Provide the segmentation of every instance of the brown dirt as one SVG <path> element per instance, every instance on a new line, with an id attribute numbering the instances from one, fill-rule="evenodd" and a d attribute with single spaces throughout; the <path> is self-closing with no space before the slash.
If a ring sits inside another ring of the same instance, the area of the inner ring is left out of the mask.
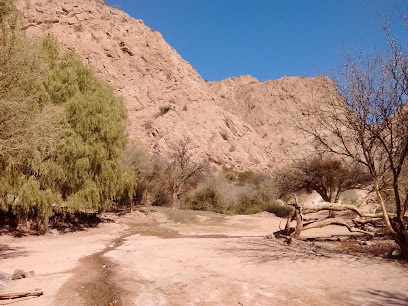
<path id="1" fill-rule="evenodd" d="M 123 305 L 121 297 L 123 295 L 123 291 L 113 280 L 113 274 L 118 265 L 113 262 L 104 256 L 108 252 L 114 249 L 120 245 L 124 236 L 116 239 L 103 250 L 94 254 L 85 257 L 80 259 L 77 268 L 73 271 L 74 275 L 65 284 L 59 295 L 61 299 L 69 300 L 72 292 L 79 293 L 79 297 L 84 304 L 91 305 Z"/>
<path id="2" fill-rule="evenodd" d="M 266 239 L 265 235 L 277 230 L 282 220 L 270 214 L 224 217 L 202 213 L 201 218 L 193 218 L 199 212 L 186 212 L 184 222 L 169 222 L 164 213 L 168 214 L 173 220 L 181 217 L 172 211 L 160 208 L 148 216 L 138 211 L 118 217 L 110 216 L 116 223 L 101 224 L 98 228 L 67 234 L 49 234 L 43 237 L 24 237 L 19 239 L 2 235 L 2 248 L 0 252 L 0 271 L 10 273 L 16 268 L 36 271 L 35 277 L 13 282 L 7 286 L 6 291 L 14 291 L 44 287 L 45 293 L 44 297 L 15 301 L 13 305 L 215 305 L 331 305 L 334 300 L 337 305 L 383 305 L 387 304 L 404 305 L 408 302 L 407 264 L 375 256 L 386 252 L 389 245 L 387 241 L 375 241 L 369 246 L 361 245 L 362 237 L 355 237 L 356 241 L 295 241 L 289 245 L 278 239 Z M 340 235 L 344 239 L 347 231 L 340 227 L 325 228 L 326 237 Z"/>

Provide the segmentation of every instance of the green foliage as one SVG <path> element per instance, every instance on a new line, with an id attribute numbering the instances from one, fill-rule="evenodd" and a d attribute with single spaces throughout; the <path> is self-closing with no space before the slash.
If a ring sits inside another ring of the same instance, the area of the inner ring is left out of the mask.
<path id="1" fill-rule="evenodd" d="M 264 211 L 274 213 L 280 217 L 286 217 L 292 209 L 289 206 L 282 204 L 276 200 L 276 195 L 274 186 L 272 181 L 268 176 L 248 171 L 242 172 L 224 168 L 222 173 L 217 177 L 209 177 L 199 183 L 197 187 L 189 192 L 184 199 L 185 207 L 190 209 L 203 210 L 226 214 L 252 214 Z"/>
<path id="2" fill-rule="evenodd" d="M 292 208 L 276 200 L 277 196 L 272 179 L 266 175 L 248 171 L 242 172 L 225 168 L 217 177 L 209 176 L 207 172 L 203 172 L 185 185 L 180 194 L 179 200 L 183 209 L 207 211 L 224 214 L 251 214 L 266 211 L 273 213 L 281 217 L 287 216 Z M 177 173 L 173 164 L 156 156 L 151 156 L 140 144 L 134 143 L 127 150 L 123 162 L 125 168 L 132 170 L 136 183 L 133 192 L 133 203 L 141 205 L 168 206 L 172 204 L 174 192 L 174 177 Z M 185 146 L 176 146 L 177 150 L 173 150 L 172 161 L 179 159 L 179 165 L 187 163 L 185 157 L 188 152 Z"/>
<path id="3" fill-rule="evenodd" d="M 17 9 L 11 0 L 0 0 L 0 21 L 1 31 L 2 37 L 0 37 L 0 42 L 2 43 L 3 47 L 8 48 L 11 44 L 15 38 L 16 34 L 18 34 L 17 27 L 20 25 L 18 24 L 19 18 L 19 13 Z"/>
<path id="4" fill-rule="evenodd" d="M 157 156 L 151 156 L 140 144 L 134 143 L 127 148 L 123 162 L 125 168 L 129 169 L 136 181 L 133 192 L 132 203 L 139 205 L 145 205 L 166 206 L 170 204 L 171 200 L 171 187 L 169 183 L 169 164 L 163 159 Z"/>
<path id="5" fill-rule="evenodd" d="M 126 145 L 125 121 L 126 113 L 122 101 L 115 96 L 111 87 L 96 76 L 92 69 L 82 63 L 76 55 L 70 52 L 61 53 L 56 39 L 49 37 L 39 41 L 25 39 L 18 31 L 17 27 L 9 24 L 10 20 L 16 23 L 14 17 L 15 11 L 11 1 L 0 1 L 0 18 L 3 32 L 8 31 L 0 48 L 0 206 L 3 211 L 11 211 L 20 220 L 28 218 L 38 218 L 46 225 L 54 210 L 64 204 L 72 212 L 88 208 L 98 211 L 107 210 L 116 199 L 131 199 L 133 192 L 135 179 L 133 173 L 123 171 L 120 161 Z"/>
<path id="6" fill-rule="evenodd" d="M 288 217 L 288 216 L 292 210 L 292 207 L 279 201 L 272 201 L 266 208 L 265 206 L 265 211 L 272 213 L 279 217 L 284 218 Z"/>
<path id="7" fill-rule="evenodd" d="M 65 136 L 65 145 L 57 150 L 57 162 L 64 170 L 65 178 L 60 185 L 63 197 L 74 210 L 79 206 L 99 210 L 106 210 L 111 205 L 111 201 L 122 187 L 120 178 L 122 170 L 118 161 L 126 145 L 125 122 L 125 110 L 122 103 L 115 97 L 111 88 L 96 77 L 90 68 L 83 65 L 77 57 L 71 53 L 66 53 L 51 71 L 47 88 L 51 100 L 58 104 L 63 104 L 66 123 L 69 128 Z"/>
<path id="8" fill-rule="evenodd" d="M 210 183 L 200 185 L 194 193 L 189 202 L 187 208 L 195 210 L 210 211 L 218 213 L 227 214 L 232 213 L 232 207 L 221 191 L 217 189 L 213 182 L 208 182 Z"/>

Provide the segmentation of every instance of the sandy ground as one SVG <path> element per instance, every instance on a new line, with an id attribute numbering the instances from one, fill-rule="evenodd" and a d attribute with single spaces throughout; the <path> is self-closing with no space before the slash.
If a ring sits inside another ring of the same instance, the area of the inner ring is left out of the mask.
<path id="1" fill-rule="evenodd" d="M 9 301 L 0 301 L 1 305 L 123 305 L 408 305 L 408 264 L 360 253 L 349 254 L 341 249 L 341 242 L 326 243 L 297 241 L 289 245 L 279 239 L 266 239 L 265 235 L 277 230 L 283 220 L 267 213 L 251 216 L 224 217 L 211 214 L 201 214 L 197 217 L 191 212 L 186 216 L 175 215 L 168 210 L 169 220 L 160 212 L 151 213 L 148 217 L 139 212 L 120 217 L 110 216 L 116 223 L 105 223 L 94 229 L 66 234 L 51 233 L 44 236 L 18 238 L 0 236 L 0 272 L 12 273 L 14 269 L 35 270 L 36 276 L 11 282 L 2 291 L 6 292 L 40 288 L 46 289 L 43 297 Z M 348 233 L 335 226 L 308 232 L 307 236 L 335 234 L 338 238 Z"/>

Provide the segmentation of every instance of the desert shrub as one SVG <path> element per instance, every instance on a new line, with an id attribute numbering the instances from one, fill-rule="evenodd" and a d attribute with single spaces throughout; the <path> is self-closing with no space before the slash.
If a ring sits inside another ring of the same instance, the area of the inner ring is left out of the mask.
<path id="1" fill-rule="evenodd" d="M 275 190 L 272 180 L 268 176 L 250 172 L 241 173 L 234 170 L 229 169 L 214 177 L 208 177 L 204 180 L 198 183 L 197 187 L 191 190 L 183 199 L 185 208 L 210 211 L 218 213 L 229 214 L 253 214 L 263 211 L 267 211 L 275 214 L 280 217 L 286 217 L 292 209 L 288 206 L 283 204 L 276 200 L 277 196 Z M 249 181 L 253 183 L 244 183 Z"/>
<path id="2" fill-rule="evenodd" d="M 216 176 L 209 175 L 208 171 L 201 171 L 202 167 L 187 167 L 191 161 L 194 166 L 201 166 L 190 159 L 187 145 L 179 145 L 171 151 L 171 160 L 167 161 L 160 157 L 151 155 L 139 144 L 135 143 L 129 146 L 123 161 L 124 167 L 132 170 L 136 181 L 134 185 L 133 196 L 133 204 L 140 205 L 169 206 L 174 203 L 174 191 L 178 189 L 177 199 L 180 203 L 180 208 L 215 212 L 225 214 L 251 214 L 266 211 L 274 213 L 278 216 L 287 216 L 291 208 L 276 201 L 277 196 L 272 178 L 265 175 L 248 171 L 242 172 L 231 169 L 225 169 Z M 175 182 L 176 177 L 180 180 L 186 177 L 190 179 L 184 182 L 181 189 Z M 181 171 L 180 165 L 183 165 L 185 172 Z M 199 174 L 193 171 L 200 169 Z"/>
<path id="3" fill-rule="evenodd" d="M 183 207 L 195 210 L 210 211 L 218 213 L 227 214 L 231 213 L 231 203 L 227 200 L 225 195 L 222 191 L 219 184 L 212 178 L 208 178 L 196 187 L 197 188 L 191 192 L 188 198 L 183 200 L 186 204 Z"/>
<path id="4" fill-rule="evenodd" d="M 276 200 L 271 202 L 265 207 L 265 211 L 272 213 L 279 217 L 284 218 L 288 216 L 292 209 L 293 208 L 286 204 L 285 204 L 282 202 Z"/>
<path id="5" fill-rule="evenodd" d="M 256 184 L 247 184 L 243 190 L 239 195 L 238 199 L 234 208 L 236 213 L 241 214 L 253 214 L 264 211 L 267 211 L 276 215 L 280 217 L 286 217 L 292 209 L 290 207 L 276 200 L 277 196 L 274 188 L 273 183 L 269 178 L 265 177 L 265 179 L 261 181 Z"/>
<path id="6" fill-rule="evenodd" d="M 171 188 L 168 179 L 168 175 L 169 163 L 161 157 L 152 155 L 139 143 L 134 143 L 130 144 L 124 156 L 123 163 L 124 167 L 131 170 L 135 180 L 132 199 L 132 203 L 136 205 L 141 205 L 143 204 L 159 206 L 168 206 L 171 202 Z"/>
<path id="7" fill-rule="evenodd" d="M 172 108 L 170 105 L 165 105 L 167 106 L 161 106 L 159 109 L 159 113 L 158 111 L 157 117 L 162 116 L 169 112 Z"/>
<path id="8" fill-rule="evenodd" d="M 252 214 L 257 213 L 264 210 L 265 204 L 265 202 L 264 202 L 260 199 L 259 194 L 257 194 L 255 190 L 251 190 L 246 192 L 239 195 L 238 200 L 234 207 L 234 209 L 235 213 L 240 214 Z"/>
<path id="9" fill-rule="evenodd" d="M 243 186 L 247 184 L 253 184 L 257 185 L 263 181 L 268 179 L 268 176 L 264 174 L 254 172 L 249 170 L 245 171 L 238 171 L 233 168 L 235 167 L 227 167 L 223 166 L 222 168 L 222 172 L 226 179 L 239 185 Z"/>

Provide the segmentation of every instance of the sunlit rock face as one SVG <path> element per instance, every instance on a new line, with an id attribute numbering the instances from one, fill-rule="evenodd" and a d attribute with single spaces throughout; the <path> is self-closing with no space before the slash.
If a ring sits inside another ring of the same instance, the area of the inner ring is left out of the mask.
<path id="1" fill-rule="evenodd" d="M 187 62 L 165 41 L 160 33 L 144 25 L 142 20 L 133 19 L 129 15 L 98 0 L 64 0 L 59 1 L 37 0 L 17 0 L 17 5 L 23 17 L 22 26 L 28 36 L 54 35 L 59 39 L 62 48 L 72 50 L 79 54 L 85 62 L 93 66 L 99 75 L 110 83 L 118 95 L 122 96 L 128 111 L 129 123 L 128 131 L 130 138 L 139 140 L 149 151 L 166 156 L 170 145 L 183 138 L 190 138 L 193 154 L 198 158 L 207 159 L 214 164 L 232 166 L 239 170 L 251 170 L 270 171 L 292 159 L 304 156 L 310 152 L 310 140 L 297 130 L 293 120 L 297 118 L 308 119 L 301 109 L 311 100 L 323 100 L 335 88 L 331 80 L 323 76 L 311 78 L 303 77 L 284 77 L 278 80 L 262 82 L 251 76 L 234 77 L 218 82 L 205 82 L 194 68 Z"/>

